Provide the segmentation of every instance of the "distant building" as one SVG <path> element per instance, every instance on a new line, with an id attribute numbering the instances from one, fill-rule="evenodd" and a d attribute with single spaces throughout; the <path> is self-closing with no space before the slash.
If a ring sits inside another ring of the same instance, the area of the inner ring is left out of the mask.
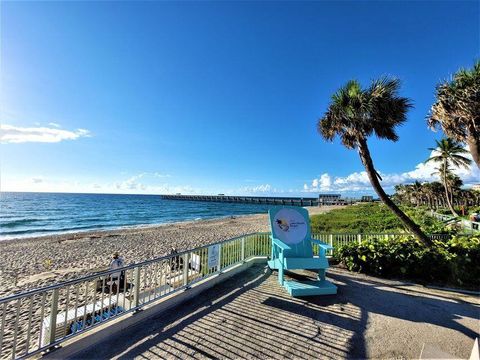
<path id="1" fill-rule="evenodd" d="M 361 198 L 361 202 L 373 202 L 373 196 L 362 196 Z"/>
<path id="2" fill-rule="evenodd" d="M 319 201 L 318 199 L 319 205 L 330 205 L 339 204 L 343 203 L 343 201 L 340 194 L 319 194 Z"/>

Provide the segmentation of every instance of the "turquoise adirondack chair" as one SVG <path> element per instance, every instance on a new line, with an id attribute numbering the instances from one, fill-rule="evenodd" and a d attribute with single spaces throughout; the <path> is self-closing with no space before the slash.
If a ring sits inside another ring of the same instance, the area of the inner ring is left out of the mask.
<path id="1" fill-rule="evenodd" d="M 272 233 L 271 238 L 272 242 L 271 257 L 267 265 L 272 269 L 278 270 L 278 282 L 293 296 L 303 296 L 337 294 L 337 287 L 325 278 L 326 269 L 329 267 L 325 252 L 333 247 L 311 237 L 310 224 L 308 212 L 305 208 L 290 206 L 278 206 L 272 207 L 269 211 L 270 223 Z M 317 280 L 301 281 L 285 280 L 285 270 L 300 270 L 298 269 L 318 270 L 318 276 Z M 318 256 L 314 256 L 312 247 L 312 243 L 319 245 L 320 250 Z"/>

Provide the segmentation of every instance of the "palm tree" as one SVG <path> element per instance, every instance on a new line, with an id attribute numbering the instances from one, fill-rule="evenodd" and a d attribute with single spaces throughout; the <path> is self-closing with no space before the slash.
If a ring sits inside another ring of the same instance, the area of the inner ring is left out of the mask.
<path id="1" fill-rule="evenodd" d="M 458 216 L 453 207 L 450 196 L 448 184 L 451 166 L 468 168 L 471 162 L 471 160 L 462 155 L 468 153 L 460 144 L 460 143 L 450 138 L 444 138 L 439 141 L 436 139 L 436 148 L 428 148 L 435 152 L 430 158 L 425 161 L 425 163 L 432 161 L 439 164 L 438 170 L 441 175 L 442 182 L 444 186 L 447 205 L 454 216 Z"/>
<path id="2" fill-rule="evenodd" d="M 480 61 L 476 61 L 472 70 L 462 69 L 453 75 L 453 79 L 438 85 L 436 89 L 436 101 L 432 107 L 428 120 L 428 125 L 433 129 L 439 126 L 443 129 L 444 133 L 458 142 L 467 143 L 471 154 L 476 164 L 480 169 Z"/>
<path id="3" fill-rule="evenodd" d="M 460 177 L 452 172 L 449 173 L 448 172 L 445 181 L 446 179 L 446 184 L 449 190 L 450 197 L 450 201 L 453 206 L 454 196 L 455 195 L 460 194 L 461 190 L 462 185 L 463 187 L 463 182 Z"/>
<path id="4" fill-rule="evenodd" d="M 437 209 L 439 205 L 444 206 L 441 204 L 445 203 L 443 201 L 443 186 L 440 182 L 436 181 L 429 183 L 433 194 L 433 198 L 435 199 L 435 206 Z"/>
<path id="5" fill-rule="evenodd" d="M 433 207 L 434 189 L 432 185 L 432 183 L 427 183 L 429 182 L 422 184 L 423 193 L 425 194 L 427 201 L 427 205 L 429 209 L 432 209 Z"/>
<path id="6" fill-rule="evenodd" d="M 318 131 L 325 140 L 332 141 L 338 136 L 345 147 L 349 149 L 358 149 L 359 155 L 368 175 L 371 184 L 378 196 L 419 240 L 428 246 L 432 245 L 430 239 L 421 231 L 420 227 L 407 216 L 392 200 L 385 192 L 380 184 L 381 178 L 374 166 L 367 143 L 367 138 L 373 134 L 379 138 L 397 141 L 398 137 L 395 130 L 396 126 L 403 124 L 406 120 L 406 113 L 412 107 L 410 99 L 398 96 L 400 84 L 399 80 L 384 77 L 373 81 L 368 88 L 362 89 L 358 81 L 351 80 L 334 94 L 325 115 L 318 122 Z"/>
<path id="7" fill-rule="evenodd" d="M 423 191 L 423 187 L 421 183 L 417 180 L 411 186 L 411 190 L 412 190 L 415 201 L 415 205 L 418 206 L 422 203 L 422 198 L 424 194 Z"/>

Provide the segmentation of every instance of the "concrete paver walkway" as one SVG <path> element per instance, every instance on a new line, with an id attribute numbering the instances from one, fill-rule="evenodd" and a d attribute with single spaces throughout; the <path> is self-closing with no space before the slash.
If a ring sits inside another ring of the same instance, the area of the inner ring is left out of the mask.
<path id="1" fill-rule="evenodd" d="M 278 283 L 276 276 L 262 266 L 257 265 L 163 315 L 128 329 L 119 336 L 78 354 L 78 358 L 152 359 L 157 358 L 319 358 L 419 358 L 423 349 L 429 349 L 429 353 L 448 354 L 458 358 L 468 358 L 475 338 L 479 335 L 480 302 L 477 297 L 427 289 L 422 287 L 355 274 L 332 268 L 328 277 L 340 287 L 337 295 L 297 299 L 290 297 Z"/>

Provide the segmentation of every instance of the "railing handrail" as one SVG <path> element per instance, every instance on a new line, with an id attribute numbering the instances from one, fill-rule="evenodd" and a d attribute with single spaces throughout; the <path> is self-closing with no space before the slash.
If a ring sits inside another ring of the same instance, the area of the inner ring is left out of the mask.
<path id="1" fill-rule="evenodd" d="M 186 250 L 176 253 L 162 256 L 140 262 L 130 264 L 123 267 L 111 270 L 107 270 L 93 273 L 93 274 L 86 275 L 73 279 L 49 285 L 39 288 L 28 290 L 2 298 L 0 298 L 0 304 L 9 301 L 15 300 L 22 297 L 34 295 L 43 292 L 72 285 L 94 279 L 100 277 L 146 265 L 164 260 L 168 260 L 175 257 L 179 257 L 188 253 L 198 251 L 212 246 L 221 244 L 254 235 L 262 235 L 265 233 L 250 233 L 243 235 L 212 243 L 195 248 Z"/>
<path id="2" fill-rule="evenodd" d="M 271 232 L 254 232 L 220 241 L 211 243 L 194 248 L 181 251 L 177 253 L 165 255 L 139 262 L 135 262 L 120 268 L 110 270 L 106 270 L 86 275 L 73 279 L 57 283 L 34 289 L 19 292 L 0 299 L 0 305 L 6 302 L 48 291 L 69 286 L 97 278 L 132 269 L 141 266 L 147 265 L 164 260 L 168 260 L 172 258 L 179 257 L 189 253 L 202 250 L 211 246 L 222 244 L 246 237 L 258 235 L 271 235 Z M 413 234 L 407 233 L 360 233 L 313 233 L 312 236 L 359 236 L 407 236 Z M 428 236 L 435 235 L 443 235 L 447 236 L 450 234 L 428 234 Z"/>
<path id="3" fill-rule="evenodd" d="M 438 213 L 432 210 L 431 212 L 432 216 L 437 218 L 437 219 L 449 221 L 452 220 L 456 220 L 456 222 L 460 222 L 464 228 L 469 229 L 473 231 L 480 231 L 480 222 L 473 221 L 468 219 L 465 219 L 459 216 L 456 217 L 451 215 Z"/>

